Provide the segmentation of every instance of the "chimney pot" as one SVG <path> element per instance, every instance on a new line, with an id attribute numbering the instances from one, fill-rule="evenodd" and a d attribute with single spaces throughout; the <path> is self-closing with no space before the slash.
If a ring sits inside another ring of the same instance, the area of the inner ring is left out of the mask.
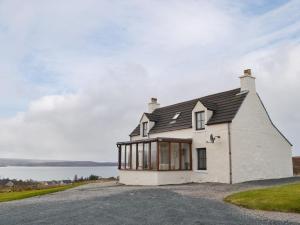
<path id="1" fill-rule="evenodd" d="M 160 107 L 160 105 L 157 101 L 157 98 L 152 97 L 150 103 L 148 103 L 148 112 L 151 113 L 156 109 Z"/>
<path id="2" fill-rule="evenodd" d="M 251 73 L 251 69 L 245 69 L 244 71 L 244 75 L 247 76 L 251 76 L 252 74 Z"/>
<path id="3" fill-rule="evenodd" d="M 157 98 L 152 97 L 151 100 L 152 103 L 157 103 Z"/>
<path id="4" fill-rule="evenodd" d="M 255 77 L 253 75 L 252 77 L 251 69 L 245 69 L 244 71 L 244 75 L 242 76 L 240 76 L 241 90 L 242 91 L 249 91 L 251 93 L 256 93 L 255 81 Z"/>

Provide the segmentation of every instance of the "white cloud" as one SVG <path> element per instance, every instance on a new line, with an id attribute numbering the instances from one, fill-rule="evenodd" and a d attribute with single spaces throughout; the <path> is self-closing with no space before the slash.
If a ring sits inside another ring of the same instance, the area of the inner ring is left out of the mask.
<path id="1" fill-rule="evenodd" d="M 130 89 L 138 86 L 140 80 L 135 78 L 136 71 L 134 67 L 122 72 L 133 74 L 130 80 L 116 78 L 114 81 L 96 81 L 93 85 L 83 89 L 74 94 L 56 95 L 45 96 L 31 103 L 28 109 L 25 113 L 19 113 L 17 116 L 10 119 L 4 119 L 0 121 L 0 135 L 1 157 L 17 157 L 21 155 L 31 158 L 74 159 L 114 160 L 116 155 L 116 150 L 115 143 L 121 138 L 125 139 L 129 130 L 132 129 L 132 124 L 127 121 L 135 121 L 139 111 L 140 103 L 144 97 L 130 93 Z M 147 86 L 139 88 L 140 92 L 147 93 Z M 109 71 L 111 73 L 120 71 Z M 103 85 L 108 89 L 103 89 Z"/>
<path id="2" fill-rule="evenodd" d="M 300 84 L 299 80 L 300 76 L 300 70 L 298 60 L 300 56 L 300 44 L 296 44 L 285 45 L 280 47 L 254 52 L 244 57 L 242 61 L 239 61 L 240 65 L 244 65 L 246 64 L 251 65 L 257 75 L 257 88 L 274 122 L 278 127 L 290 140 L 295 145 L 294 150 L 295 155 L 300 153 L 298 148 L 299 144 L 299 139 L 297 133 L 299 127 L 300 115 L 297 113 L 300 109 L 300 104 L 298 103 Z"/>
<path id="3" fill-rule="evenodd" d="M 243 12 L 243 3 L 233 4 L 228 1 L 139 1 L 135 0 L 123 2 L 89 0 L 84 2 L 78 1 L 50 1 L 46 2 L 32 1 L 22 4 L 18 1 L 1 1 L 0 7 L 0 74 L 2 81 L 0 85 L 0 97 L 2 109 L 12 105 L 23 109 L 15 115 L 0 120 L 0 157 L 50 158 L 57 159 L 116 160 L 115 142 L 126 139 L 128 134 L 135 126 L 150 97 L 156 96 L 163 105 L 237 87 L 239 83 L 237 78 L 245 67 L 251 67 L 257 77 L 258 90 L 276 124 L 296 146 L 300 146 L 300 140 L 296 135 L 299 126 L 300 118 L 294 112 L 298 111 L 299 69 L 296 61 L 300 57 L 299 38 L 295 37 L 300 30 L 297 11 L 300 5 L 296 0 L 263 14 L 251 17 Z"/>

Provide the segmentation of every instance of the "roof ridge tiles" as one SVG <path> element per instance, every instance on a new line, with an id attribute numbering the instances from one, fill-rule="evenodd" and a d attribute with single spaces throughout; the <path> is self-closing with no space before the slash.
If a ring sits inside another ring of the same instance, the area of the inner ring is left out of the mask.
<path id="1" fill-rule="evenodd" d="M 230 93 L 234 91 L 238 91 L 239 90 L 240 92 L 240 88 L 237 88 L 233 89 L 226 91 L 216 93 L 208 95 L 201 97 L 196 98 L 189 100 L 184 101 L 169 105 L 161 107 L 158 108 L 153 111 L 153 113 L 158 110 L 158 111 L 162 109 L 166 109 L 165 108 L 174 106 L 182 104 L 187 104 L 195 101 L 199 101 L 200 100 L 201 102 L 201 99 L 206 98 L 213 97 L 217 95 L 225 94 L 226 93 Z M 236 95 L 236 94 L 237 93 L 233 94 Z"/>

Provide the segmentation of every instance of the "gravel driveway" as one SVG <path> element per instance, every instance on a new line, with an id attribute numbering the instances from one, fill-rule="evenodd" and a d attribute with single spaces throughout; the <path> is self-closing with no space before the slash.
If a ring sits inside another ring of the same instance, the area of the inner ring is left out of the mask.
<path id="1" fill-rule="evenodd" d="M 265 212 L 243 209 L 223 202 L 222 198 L 230 193 L 243 190 L 275 185 L 285 183 L 300 182 L 300 176 L 299 178 L 250 182 L 233 185 L 211 183 L 180 185 L 174 185 L 154 187 L 121 186 L 113 183 L 95 184 L 90 184 L 66 191 L 38 197 L 11 202 L 4 203 L 0 203 L 0 225 L 41 225 L 45 224 L 50 225 L 89 225 L 91 224 L 96 225 L 103 224 L 107 225 L 120 224 L 168 224 L 172 225 L 179 224 L 211 224 L 215 225 L 220 224 L 225 224 L 229 225 L 240 224 L 244 225 L 251 224 L 300 224 L 300 215 L 283 213 Z"/>

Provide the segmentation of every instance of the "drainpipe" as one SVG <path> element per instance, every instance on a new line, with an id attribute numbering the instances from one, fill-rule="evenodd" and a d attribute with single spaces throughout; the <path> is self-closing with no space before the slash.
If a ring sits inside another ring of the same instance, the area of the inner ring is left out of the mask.
<path id="1" fill-rule="evenodd" d="M 228 123 L 228 143 L 229 147 L 228 145 L 229 149 L 229 174 L 230 176 L 229 183 L 232 184 L 232 160 L 231 145 L 231 136 L 230 127 L 230 123 Z"/>

